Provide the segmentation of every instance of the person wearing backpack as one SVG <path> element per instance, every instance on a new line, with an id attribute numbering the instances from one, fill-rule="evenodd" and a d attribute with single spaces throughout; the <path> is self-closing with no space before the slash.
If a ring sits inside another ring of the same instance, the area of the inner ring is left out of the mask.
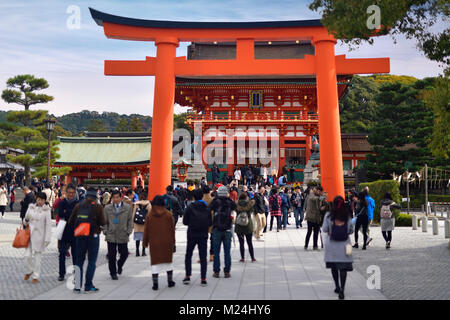
<path id="1" fill-rule="evenodd" d="M 133 208 L 133 215 L 134 229 L 133 227 L 134 235 L 134 240 L 136 243 L 136 257 L 140 256 L 140 252 L 139 250 L 140 244 L 143 239 L 144 228 L 145 220 L 147 216 L 151 209 L 151 204 L 147 197 L 146 193 L 142 192 L 139 196 L 139 201 L 135 202 Z M 145 252 L 145 248 L 146 247 L 142 246 L 142 256 L 146 256 Z"/>
<path id="2" fill-rule="evenodd" d="M 133 218 L 132 207 L 122 199 L 120 191 L 113 191 L 111 197 L 111 203 L 107 205 L 104 209 L 106 220 L 106 227 L 104 232 L 108 247 L 108 258 L 110 275 L 113 280 L 118 280 L 117 274 L 122 274 L 122 270 L 128 255 L 128 245 L 129 237 L 133 230 Z M 121 257 L 117 260 L 117 251 Z"/>
<path id="3" fill-rule="evenodd" d="M 216 196 L 208 208 L 213 211 L 214 216 L 213 221 L 213 229 L 212 234 L 214 254 L 213 269 L 213 277 L 219 278 L 220 266 L 220 249 L 223 243 L 224 251 L 224 258 L 225 262 L 224 273 L 225 278 L 230 278 L 231 262 L 231 253 L 230 255 L 232 234 L 231 229 L 232 229 L 233 213 L 236 209 L 236 203 L 229 198 L 227 186 L 221 186 L 217 191 Z"/>
<path id="4" fill-rule="evenodd" d="M 237 205 L 237 215 L 235 223 L 235 233 L 237 234 L 240 246 L 240 250 L 241 258 L 240 262 L 245 262 L 245 257 L 244 240 L 246 240 L 251 258 L 252 262 L 256 262 L 254 255 L 254 250 L 252 242 L 253 228 L 252 215 L 255 202 L 254 200 L 250 200 L 246 193 L 242 193 L 239 197 Z"/>
<path id="5" fill-rule="evenodd" d="M 270 227 L 269 231 L 272 231 L 274 217 L 276 219 L 277 223 L 277 231 L 278 233 L 281 228 L 281 198 L 277 193 L 277 189 L 275 187 L 271 189 L 271 194 L 269 197 L 269 207 L 271 218 L 270 223 Z"/>
<path id="6" fill-rule="evenodd" d="M 266 225 L 265 206 L 265 197 L 264 193 L 266 188 L 262 185 L 260 185 L 257 194 L 256 192 L 254 198 L 255 202 L 254 209 L 255 218 L 257 225 L 255 232 L 255 236 L 258 242 L 259 241 L 260 241 L 263 229 L 264 229 Z"/>
<path id="7" fill-rule="evenodd" d="M 207 244 L 209 227 L 212 226 L 212 219 L 211 212 L 208 208 L 205 200 L 203 200 L 204 193 L 202 189 L 197 189 L 193 192 L 195 201 L 187 207 L 183 216 L 183 224 L 188 226 L 187 235 L 187 243 L 185 259 L 185 267 L 186 275 L 183 281 L 184 284 L 189 284 L 192 271 L 192 255 L 196 245 L 199 252 L 201 268 L 201 285 L 206 287 L 207 283 L 206 279 L 207 263 Z"/>
<path id="8" fill-rule="evenodd" d="M 353 231 L 353 225 L 351 221 L 351 213 L 345 204 L 345 200 L 340 196 L 336 196 L 333 201 L 331 210 L 325 215 L 322 227 L 322 231 L 325 236 L 324 253 L 324 260 L 327 268 L 331 269 L 332 276 L 335 283 L 335 293 L 339 294 L 339 299 L 345 299 L 344 290 L 347 276 L 347 272 L 353 270 L 353 259 L 351 255 L 351 242 L 349 236 Z"/>
<path id="9" fill-rule="evenodd" d="M 391 193 L 387 192 L 384 197 L 384 198 L 381 202 L 380 216 L 381 224 L 381 229 L 383 237 L 386 242 L 386 249 L 390 249 L 392 238 L 392 231 L 394 230 L 395 222 L 395 218 L 393 214 L 393 209 L 401 209 L 401 206 L 395 203 L 392 199 Z"/>
<path id="10" fill-rule="evenodd" d="M 80 278 L 75 283 L 74 293 L 81 293 L 81 286 L 83 282 L 83 266 L 87 253 L 88 262 L 85 279 L 85 293 L 96 292 L 100 290 L 94 286 L 93 279 L 95 272 L 99 248 L 100 234 L 106 224 L 106 220 L 102 205 L 97 202 L 97 189 L 90 187 L 86 193 L 86 198 L 75 206 L 73 210 L 67 225 L 71 226 L 74 230 L 76 253 L 76 265 L 79 271 Z"/>

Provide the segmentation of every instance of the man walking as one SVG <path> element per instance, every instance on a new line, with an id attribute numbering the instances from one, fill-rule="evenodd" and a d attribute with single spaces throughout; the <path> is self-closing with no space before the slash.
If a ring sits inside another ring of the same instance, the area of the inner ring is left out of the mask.
<path id="1" fill-rule="evenodd" d="M 64 281 L 65 276 L 66 272 L 66 254 L 69 246 L 70 246 L 73 265 L 76 265 L 76 247 L 73 227 L 67 224 L 71 216 L 73 210 L 77 203 L 77 194 L 75 185 L 70 183 L 66 188 L 66 195 L 63 200 L 60 201 L 58 205 L 58 211 L 59 223 L 61 223 L 61 220 L 65 221 L 66 223 L 62 237 L 58 244 L 59 250 L 59 276 L 58 281 Z"/>
<path id="2" fill-rule="evenodd" d="M 303 207 L 302 199 L 302 195 L 300 190 L 300 186 L 296 186 L 294 190 L 294 192 L 291 197 L 291 202 L 293 206 L 295 220 L 295 224 L 297 229 L 301 227 L 302 227 L 302 222 L 304 217 L 303 214 L 302 205 Z"/>
<path id="3" fill-rule="evenodd" d="M 192 272 L 192 256 L 195 246 L 198 246 L 201 268 L 201 285 L 206 287 L 207 283 L 206 279 L 207 263 L 207 248 L 208 232 L 209 228 L 212 224 L 212 220 L 211 211 L 208 209 L 206 201 L 202 200 L 204 194 L 202 189 L 196 189 L 194 192 L 195 201 L 186 208 L 183 218 L 183 224 L 188 226 L 187 235 L 187 245 L 185 259 L 185 265 L 186 275 L 183 281 L 186 285 L 190 283 L 190 279 Z"/>
<path id="4" fill-rule="evenodd" d="M 266 221 L 265 210 L 266 212 L 265 203 L 265 197 L 264 199 L 265 188 L 262 184 L 256 194 L 255 192 L 254 201 L 255 199 L 254 212 L 257 224 L 257 227 L 255 231 L 255 236 L 257 240 L 257 241 L 261 241 L 262 232 L 263 230 L 266 226 Z"/>
<path id="5" fill-rule="evenodd" d="M 81 293 L 81 287 L 83 279 L 83 266 L 87 252 L 88 260 L 88 264 L 86 272 L 85 289 L 85 293 L 96 292 L 100 290 L 93 285 L 93 278 L 95 273 L 98 254 L 101 229 L 106 225 L 106 220 L 104 214 L 102 205 L 97 202 L 97 190 L 91 187 L 87 189 L 85 201 L 76 205 L 69 220 L 68 225 L 72 226 L 74 230 L 76 253 L 76 263 L 79 273 L 79 277 L 75 284 L 74 293 Z"/>
<path id="6" fill-rule="evenodd" d="M 321 202 L 320 197 L 323 190 L 321 186 L 317 186 L 313 189 L 313 193 L 307 197 L 306 210 L 305 220 L 307 221 L 308 229 L 305 240 L 305 244 L 304 249 L 307 250 L 311 234 L 314 230 L 313 239 L 313 250 L 318 250 L 318 241 L 319 231 L 321 219 L 320 214 Z"/>
<path id="7" fill-rule="evenodd" d="M 282 223 L 282 230 L 286 230 L 286 227 L 288 223 L 288 213 L 290 206 L 290 202 L 289 198 L 287 194 L 288 188 L 282 189 L 284 188 L 280 188 L 280 192 L 279 194 L 281 199 L 281 203 Z"/>
<path id="8" fill-rule="evenodd" d="M 366 246 L 370 245 L 368 244 L 374 239 L 370 237 L 370 225 L 373 219 L 373 215 L 375 207 L 375 202 L 373 198 L 369 195 L 369 188 L 370 187 L 366 186 L 363 191 L 368 205 L 367 211 L 368 215 L 368 222 L 366 234 L 368 239 L 367 238 Z"/>
<path id="9" fill-rule="evenodd" d="M 225 278 L 230 278 L 231 262 L 231 253 L 230 255 L 232 233 L 231 233 L 233 217 L 232 216 L 232 211 L 236 210 L 237 207 L 235 202 L 228 197 L 228 188 L 222 185 L 217 191 L 217 195 L 211 203 L 210 208 L 214 213 L 213 228 L 212 236 L 213 240 L 214 256 L 213 270 L 214 272 L 212 277 L 219 278 L 220 266 L 220 250 L 222 243 L 224 248 L 224 257 L 225 261 L 224 274 Z"/>
<path id="10" fill-rule="evenodd" d="M 114 280 L 118 280 L 117 274 L 122 274 L 123 267 L 128 256 L 128 242 L 134 226 L 133 221 L 132 206 L 122 200 L 120 192 L 117 190 L 113 190 L 111 198 L 111 203 L 105 207 L 106 227 L 104 232 L 108 246 L 108 255 L 110 276 Z M 120 257 L 117 262 L 117 252 L 119 253 Z"/>
<path id="11" fill-rule="evenodd" d="M 180 218 L 183 214 L 182 206 L 178 198 L 174 195 L 173 190 L 173 186 L 170 185 L 166 187 L 166 194 L 164 195 L 165 205 L 166 209 L 170 211 L 173 214 L 175 226 L 176 226 L 179 216 Z"/>
<path id="12" fill-rule="evenodd" d="M 35 202 L 35 198 L 33 193 L 29 187 L 25 186 L 22 189 L 22 190 L 24 194 L 25 195 L 23 201 L 22 199 L 20 203 L 21 205 L 20 217 L 23 221 L 24 220 L 26 213 L 30 204 Z"/>

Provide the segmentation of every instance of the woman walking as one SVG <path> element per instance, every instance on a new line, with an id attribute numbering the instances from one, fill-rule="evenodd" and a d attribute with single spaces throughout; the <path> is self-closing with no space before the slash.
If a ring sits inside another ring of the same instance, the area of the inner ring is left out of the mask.
<path id="1" fill-rule="evenodd" d="M 355 232 L 354 236 L 355 238 L 355 243 L 353 247 L 353 248 L 357 248 L 359 247 L 358 242 L 358 232 L 361 227 L 362 227 L 363 239 L 364 243 L 362 249 L 362 250 L 366 250 L 367 237 L 368 217 L 368 205 L 367 201 L 363 192 L 362 192 L 358 194 L 358 201 L 355 208 L 356 217 Z"/>
<path id="2" fill-rule="evenodd" d="M 149 202 L 145 193 L 141 193 L 139 197 L 139 201 L 136 202 L 133 207 L 133 211 L 134 233 L 134 239 L 136 242 L 136 256 L 140 256 L 140 252 L 139 247 L 140 247 L 140 243 L 143 239 L 144 229 L 145 220 L 150 212 L 151 208 L 150 200 Z M 146 256 L 145 250 L 144 243 L 142 243 L 142 256 Z"/>
<path id="3" fill-rule="evenodd" d="M 344 290 L 348 271 L 352 271 L 353 269 L 352 265 L 353 261 L 351 254 L 351 242 L 349 236 L 353 231 L 353 225 L 351 221 L 351 215 L 349 210 L 348 210 L 344 200 L 341 196 L 336 196 L 333 202 L 331 211 L 326 213 L 322 227 L 322 231 L 325 239 L 324 250 L 324 260 L 327 268 L 331 269 L 333 279 L 335 283 L 335 293 L 339 294 L 339 299 L 344 299 Z"/>
<path id="4" fill-rule="evenodd" d="M 26 213 L 24 221 L 24 226 L 29 226 L 30 230 L 30 240 L 28 248 L 26 250 L 26 255 L 27 273 L 24 279 L 28 280 L 32 275 L 33 283 L 37 283 L 40 275 L 42 253 L 44 252 L 46 247 L 50 244 L 51 236 L 51 208 L 46 202 L 46 194 L 40 191 L 36 196 L 36 204 L 30 204 Z"/>
<path id="5" fill-rule="evenodd" d="M 8 204 L 8 193 L 5 182 L 3 180 L 0 184 L 0 207 L 1 217 L 3 218 L 7 204 Z"/>
<path id="6" fill-rule="evenodd" d="M 254 255 L 254 250 L 252 242 L 253 230 L 252 214 L 255 201 L 249 199 L 246 193 L 242 193 L 239 197 L 237 205 L 237 215 L 235 229 L 235 233 L 237 234 L 240 246 L 240 250 L 241 258 L 240 262 L 245 262 L 244 254 L 245 256 L 244 241 L 246 240 L 251 258 L 252 262 L 256 262 Z"/>
<path id="7" fill-rule="evenodd" d="M 150 256 L 153 284 L 152 290 L 158 290 L 158 276 L 160 272 L 167 271 L 168 285 L 170 287 L 176 286 L 173 280 L 173 254 L 175 243 L 175 231 L 173 214 L 165 208 L 164 203 L 165 198 L 162 196 L 156 196 L 152 202 L 152 207 L 150 213 L 147 217 L 144 227 L 143 246 L 145 249 L 148 245 L 150 249 Z"/>
<path id="8" fill-rule="evenodd" d="M 10 212 L 13 212 L 15 200 L 15 188 L 12 188 L 10 194 L 10 203 L 9 201 Z"/>
<path id="9" fill-rule="evenodd" d="M 383 237 L 386 242 L 386 249 L 390 249 L 392 238 L 392 231 L 394 230 L 395 222 L 395 218 L 393 214 L 393 209 L 401 209 L 401 206 L 395 203 L 392 199 L 391 193 L 387 192 L 384 197 L 384 198 L 381 202 L 380 216 L 381 224 L 381 229 Z"/>

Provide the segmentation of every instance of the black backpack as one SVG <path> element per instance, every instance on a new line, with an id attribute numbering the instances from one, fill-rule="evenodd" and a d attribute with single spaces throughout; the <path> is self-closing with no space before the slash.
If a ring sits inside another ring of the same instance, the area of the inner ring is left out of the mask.
<path id="1" fill-rule="evenodd" d="M 200 207 L 200 206 L 195 205 L 195 209 L 194 206 L 195 202 L 190 205 L 189 211 L 190 209 L 189 226 L 188 224 L 189 229 L 195 232 L 208 232 L 210 220 L 210 215 L 211 213 L 209 209 L 205 206 Z"/>
<path id="2" fill-rule="evenodd" d="M 84 204 L 79 207 L 77 211 L 74 226 L 74 237 L 87 237 L 93 235 L 93 218 L 92 207 L 95 203 L 95 200 L 86 205 Z"/>
<path id="3" fill-rule="evenodd" d="M 138 224 L 139 225 L 143 225 L 145 224 L 145 220 L 147 213 L 147 209 L 143 205 L 139 205 L 136 210 L 134 218 L 134 223 Z"/>
<path id="4" fill-rule="evenodd" d="M 278 211 L 280 209 L 278 201 L 278 196 L 274 194 L 270 198 L 271 211 Z"/>
<path id="5" fill-rule="evenodd" d="M 225 231 L 231 229 L 232 221 L 231 217 L 231 213 L 229 205 L 225 203 L 221 203 L 217 211 L 215 212 L 214 225 L 219 231 Z"/>

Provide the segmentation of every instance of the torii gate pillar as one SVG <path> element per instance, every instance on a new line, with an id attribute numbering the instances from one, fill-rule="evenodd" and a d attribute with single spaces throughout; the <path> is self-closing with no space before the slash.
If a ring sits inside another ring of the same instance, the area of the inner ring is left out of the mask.
<path id="1" fill-rule="evenodd" d="M 155 69 L 155 82 L 151 147 L 151 155 L 148 198 L 151 200 L 157 195 L 165 194 L 165 189 L 171 182 L 172 158 L 172 144 L 173 132 L 174 110 L 175 78 L 175 67 L 176 49 L 179 43 L 178 39 L 170 37 L 156 39 L 155 42 L 157 49 Z"/>
<path id="2" fill-rule="evenodd" d="M 321 173 L 321 183 L 324 190 L 328 192 L 328 200 L 332 201 L 334 197 L 339 195 L 344 197 L 344 180 L 342 162 L 342 153 L 341 138 L 337 83 L 336 68 L 334 46 L 337 40 L 331 39 L 314 39 L 316 62 L 317 96 L 319 120 L 319 132 Z"/>

